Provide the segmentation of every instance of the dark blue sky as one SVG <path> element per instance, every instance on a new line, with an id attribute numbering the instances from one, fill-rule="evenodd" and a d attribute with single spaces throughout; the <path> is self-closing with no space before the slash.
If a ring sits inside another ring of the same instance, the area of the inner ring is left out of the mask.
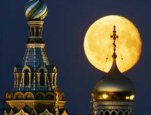
<path id="1" fill-rule="evenodd" d="M 106 15 L 114 15 L 112 14 L 120 15 L 126 17 L 132 21 L 138 28 L 141 34 L 143 45 L 142 53 L 141 58 L 138 64 L 126 74 L 133 81 L 135 85 L 137 94 L 135 104 L 135 115 L 150 115 L 151 111 L 151 56 L 151 1 L 147 0 L 82 0 L 45 0 L 46 4 L 48 5 L 49 13 L 45 21 L 45 26 L 43 34 L 46 43 L 46 47 L 47 53 L 49 60 L 57 65 L 59 73 L 58 79 L 58 83 L 61 90 L 65 92 L 66 97 L 68 101 L 67 103 L 67 107 L 70 113 L 74 113 L 76 115 L 86 115 L 89 109 L 90 95 L 94 85 L 97 80 L 104 74 L 90 65 L 85 56 L 83 48 L 83 42 L 85 34 L 89 26 L 96 20 Z M 15 64 L 21 63 L 25 50 L 25 44 L 28 37 L 28 29 L 24 15 L 24 5 L 27 0 L 1 0 L 0 3 L 0 69 L 0 95 L 2 99 L 6 91 L 12 90 L 13 86 L 13 69 Z"/>

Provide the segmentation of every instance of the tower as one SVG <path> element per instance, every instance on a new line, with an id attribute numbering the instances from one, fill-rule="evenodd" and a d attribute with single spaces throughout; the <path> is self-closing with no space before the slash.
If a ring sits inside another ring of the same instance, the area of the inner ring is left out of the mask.
<path id="1" fill-rule="evenodd" d="M 91 114 L 94 115 L 133 115 L 133 107 L 135 95 L 135 90 L 132 82 L 120 72 L 117 66 L 116 61 L 117 56 L 116 51 L 116 40 L 118 37 L 116 33 L 116 28 L 114 25 L 113 34 L 111 37 L 113 40 L 113 52 L 112 59 L 113 57 L 113 62 L 112 66 L 110 70 L 102 79 L 98 80 L 94 87 L 94 88 L 91 95 L 92 95 L 91 108 Z"/>
<path id="2" fill-rule="evenodd" d="M 67 115 L 67 112 L 64 106 L 65 106 L 66 100 L 63 92 L 60 91 L 57 84 L 57 76 L 58 74 L 56 66 L 54 64 L 50 63 L 47 57 L 45 49 L 45 43 L 42 37 L 42 32 L 43 28 L 44 20 L 47 15 L 48 11 L 48 9 L 46 5 L 43 1 L 44 0 L 31 0 L 25 4 L 25 14 L 29 28 L 29 37 L 27 41 L 25 54 L 23 58 L 22 64 L 14 66 L 14 91 L 6 93 L 5 98 L 8 108 L 4 110 L 4 115 Z"/>

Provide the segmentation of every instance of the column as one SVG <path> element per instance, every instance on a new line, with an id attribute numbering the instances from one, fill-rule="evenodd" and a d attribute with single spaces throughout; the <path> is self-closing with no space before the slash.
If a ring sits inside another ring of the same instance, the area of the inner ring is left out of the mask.
<path id="1" fill-rule="evenodd" d="M 17 86 L 17 82 L 16 84 L 17 79 L 16 81 L 17 78 L 17 75 L 15 73 L 14 78 L 14 88 L 18 87 Z"/>
<path id="2" fill-rule="evenodd" d="M 55 73 L 51 73 L 51 86 L 53 90 L 54 88 L 53 82 L 54 78 L 53 80 L 54 74 Z"/>
<path id="3" fill-rule="evenodd" d="M 59 74 L 55 73 L 54 74 L 54 86 L 57 87 L 57 75 Z"/>
<path id="4" fill-rule="evenodd" d="M 25 75 L 26 74 L 22 73 L 22 82 L 23 80 L 22 85 L 23 89 L 24 87 L 25 83 L 24 85 L 24 79 Z"/>
<path id="5" fill-rule="evenodd" d="M 38 83 L 38 87 L 40 87 L 40 73 L 37 73 L 37 77 Z"/>
<path id="6" fill-rule="evenodd" d="M 31 73 L 29 73 L 29 88 L 31 88 Z"/>
<path id="7" fill-rule="evenodd" d="M 19 87 L 19 73 L 16 73 L 16 77 L 17 78 L 16 81 L 17 79 L 16 83 L 18 89 Z"/>

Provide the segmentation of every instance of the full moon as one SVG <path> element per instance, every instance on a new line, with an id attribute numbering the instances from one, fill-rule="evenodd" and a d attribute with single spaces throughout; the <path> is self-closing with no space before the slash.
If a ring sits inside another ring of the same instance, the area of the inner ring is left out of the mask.
<path id="1" fill-rule="evenodd" d="M 140 35 L 137 28 L 135 26 L 131 21 L 124 17 L 116 15 L 110 15 L 99 19 L 96 21 L 91 25 L 86 33 L 84 41 L 84 50 L 87 58 L 92 65 L 98 69 L 104 72 L 108 72 L 110 69 L 112 65 L 113 60 L 112 56 L 113 52 L 113 38 L 109 37 L 113 34 L 113 26 L 116 26 L 116 33 L 118 36 L 118 38 L 116 40 L 116 52 L 117 56 L 116 60 L 117 64 L 118 67 L 121 72 L 125 72 L 133 67 L 138 61 L 139 60 L 142 48 L 142 44 L 141 40 Z"/>

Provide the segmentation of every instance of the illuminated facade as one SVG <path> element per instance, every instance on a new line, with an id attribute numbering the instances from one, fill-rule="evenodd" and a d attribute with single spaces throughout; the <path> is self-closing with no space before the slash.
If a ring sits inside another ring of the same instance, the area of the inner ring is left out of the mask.
<path id="1" fill-rule="evenodd" d="M 28 23 L 29 29 L 29 33 L 30 35 L 27 41 L 25 54 L 22 61 L 22 64 L 14 66 L 14 91 L 6 93 L 5 98 L 6 103 L 8 107 L 4 108 L 3 115 L 68 115 L 67 109 L 65 108 L 66 100 L 63 92 L 60 91 L 57 84 L 57 73 L 58 75 L 57 69 L 55 65 L 49 62 L 45 49 L 45 43 L 42 37 L 42 32 L 43 28 L 44 20 L 47 15 L 48 11 L 46 4 L 41 0 L 29 0 L 25 6 L 25 15 Z M 116 28 L 114 25 L 113 35 L 110 37 L 113 38 L 113 63 L 111 68 L 109 72 L 100 80 L 96 83 L 94 88 L 92 92 L 91 109 L 90 114 L 93 115 L 133 115 L 133 107 L 135 95 L 135 90 L 132 82 L 120 72 L 116 64 L 116 57 L 117 59 L 116 50 L 116 38 L 118 37 L 116 34 Z"/>
<path id="2" fill-rule="evenodd" d="M 92 92 L 91 109 L 91 115 L 133 115 L 133 107 L 135 95 L 135 92 L 134 87 L 132 82 L 120 72 L 116 64 L 116 56 L 117 58 L 116 51 L 116 38 L 118 38 L 118 36 L 116 34 L 116 28 L 114 25 L 113 35 L 110 37 L 113 38 L 113 48 L 114 46 L 113 53 L 113 63 L 111 68 L 109 72 L 100 80 L 96 83 Z"/>
<path id="3" fill-rule="evenodd" d="M 48 10 L 46 4 L 41 0 L 30 0 L 25 6 L 25 15 L 28 22 L 30 32 L 30 35 L 27 41 L 26 47 L 26 51 L 23 59 L 22 64 L 14 66 L 14 91 L 12 92 L 7 92 L 5 96 L 5 99 L 8 106 L 8 108 L 4 109 L 3 115 L 7 115 L 67 115 L 67 111 L 64 106 L 65 106 L 66 100 L 63 92 L 60 91 L 57 85 L 57 69 L 55 65 L 50 63 L 49 62 L 46 54 L 44 41 L 42 37 L 42 33 L 44 20 L 48 12 Z"/>

